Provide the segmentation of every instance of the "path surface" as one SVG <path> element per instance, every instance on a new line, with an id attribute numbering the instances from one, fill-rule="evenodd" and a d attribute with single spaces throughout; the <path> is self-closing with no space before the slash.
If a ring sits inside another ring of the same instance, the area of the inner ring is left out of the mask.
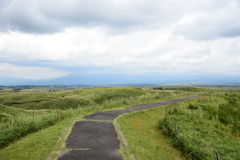
<path id="1" fill-rule="evenodd" d="M 90 115 L 84 116 L 82 121 L 76 121 L 73 127 L 71 132 L 66 141 L 66 150 L 62 151 L 58 156 L 58 160 L 123 160 L 122 156 L 116 149 L 120 149 L 120 143 L 117 137 L 113 124 L 113 120 L 120 115 L 138 110 L 142 110 L 164 105 L 169 104 L 174 102 L 178 102 L 186 100 L 189 98 L 197 98 L 200 96 L 193 96 L 191 97 L 181 98 L 152 103 L 137 105 L 133 106 L 120 110 L 114 110 L 102 112 L 95 113 Z"/>

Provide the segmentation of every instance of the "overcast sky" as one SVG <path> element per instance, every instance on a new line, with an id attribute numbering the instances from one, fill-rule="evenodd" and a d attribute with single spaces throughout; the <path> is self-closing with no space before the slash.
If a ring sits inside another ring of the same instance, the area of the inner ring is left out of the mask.
<path id="1" fill-rule="evenodd" d="M 160 0 L 50 0 L 46 1 L 40 0 L 0 0 L 0 77 L 10 77 L 36 79 L 50 78 L 67 75 L 75 72 L 88 73 L 112 73 L 116 74 L 121 73 L 135 74 L 152 73 L 183 73 L 222 74 L 229 76 L 240 77 L 240 0 L 170 0 L 166 1 Z"/>

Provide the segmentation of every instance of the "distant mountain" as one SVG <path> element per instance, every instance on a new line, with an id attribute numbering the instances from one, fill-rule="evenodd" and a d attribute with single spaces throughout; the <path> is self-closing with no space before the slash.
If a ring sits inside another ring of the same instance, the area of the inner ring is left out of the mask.
<path id="1" fill-rule="evenodd" d="M 210 75 L 188 74 L 152 74 L 154 73 L 136 75 L 132 74 L 88 74 L 74 73 L 69 75 L 61 77 L 56 78 L 39 80 L 29 79 L 0 77 L 0 85 L 8 86 L 23 85 L 103 85 L 126 84 L 163 84 L 184 83 L 240 83 L 240 77 L 232 77 L 220 75 L 208 74 Z"/>
<path id="2" fill-rule="evenodd" d="M 7 86 L 16 85 L 20 85 L 25 84 L 32 83 L 37 80 L 29 79 L 19 78 L 5 77 L 0 77 L 0 85 Z"/>

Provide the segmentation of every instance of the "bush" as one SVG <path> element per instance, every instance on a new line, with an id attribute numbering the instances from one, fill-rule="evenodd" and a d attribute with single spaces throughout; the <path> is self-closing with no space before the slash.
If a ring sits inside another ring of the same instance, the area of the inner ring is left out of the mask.
<path id="1" fill-rule="evenodd" d="M 198 109 L 198 106 L 194 106 L 193 104 L 189 104 L 188 108 L 191 109 Z"/>
<path id="2" fill-rule="evenodd" d="M 166 128 L 164 134 L 172 139 L 173 143 L 178 147 L 185 153 L 188 158 L 193 159 L 201 159 L 210 160 L 215 159 L 215 153 L 212 151 L 218 150 L 220 155 L 220 159 L 239 159 L 240 155 L 239 149 L 240 147 L 240 143 L 235 139 L 238 137 L 231 136 L 232 128 L 225 125 L 221 123 L 221 120 L 218 120 L 218 114 L 212 115 L 213 109 L 206 109 L 210 106 L 214 109 L 214 105 L 207 104 L 209 106 L 203 105 L 201 101 L 200 101 L 195 104 L 190 105 L 187 107 L 182 106 L 177 108 L 173 107 L 169 111 L 164 120 L 159 122 L 159 129 Z M 229 114 L 225 111 L 225 119 L 227 119 L 228 115 L 233 115 L 230 108 Z M 179 133 L 180 134 L 176 135 L 175 125 L 176 121 Z M 232 122 L 230 120 L 229 123 L 236 123 L 236 120 Z M 218 110 L 222 110 L 220 106 Z M 222 118 L 224 117 L 222 113 Z M 237 115 L 240 116 L 240 114 Z"/>
<path id="3" fill-rule="evenodd" d="M 235 133 L 240 133 L 240 96 L 235 94 L 227 94 L 223 97 L 228 101 L 226 103 L 222 104 L 219 106 L 218 115 L 220 122 L 224 123 L 223 124 L 232 126 L 232 131 L 235 135 Z"/>
<path id="4" fill-rule="evenodd" d="M 67 114 L 67 112 L 63 113 L 59 112 L 55 112 L 55 113 L 46 114 L 37 116 L 36 117 L 32 116 L 19 117 L 8 119 L 10 120 L 5 120 L 5 123 L 2 123 L 0 126 L 0 148 L 6 147 L 8 145 L 12 142 L 22 137 L 31 133 L 33 133 L 53 125 L 71 115 L 72 114 Z"/>

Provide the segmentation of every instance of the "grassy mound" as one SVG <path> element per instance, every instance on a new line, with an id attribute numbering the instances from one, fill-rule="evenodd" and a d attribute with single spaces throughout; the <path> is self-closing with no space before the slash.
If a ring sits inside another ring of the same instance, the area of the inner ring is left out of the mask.
<path id="1" fill-rule="evenodd" d="M 24 110 L 0 105 L 1 116 L 0 131 L 0 148 L 2 148 L 8 145 L 12 142 L 19 139 L 20 138 L 31 133 L 36 132 L 40 130 L 48 127 L 55 124 L 55 123 L 64 119 L 67 117 L 71 116 L 71 112 L 55 111 L 37 111 L 33 112 L 25 111 Z"/>
<path id="2" fill-rule="evenodd" d="M 118 100 L 124 98 L 136 97 L 142 95 L 150 93 L 144 90 L 137 88 L 122 88 L 115 88 L 93 89 L 81 89 L 69 91 L 59 92 L 49 92 L 48 90 L 44 92 L 14 92 L 2 95 L 0 95 L 0 104 L 19 108 L 35 110 L 40 109 L 66 109 L 75 108 L 97 104 L 101 104 L 106 101 L 113 100 Z M 154 92 L 149 92 L 152 93 Z"/>
<path id="3" fill-rule="evenodd" d="M 240 130 L 239 125 L 240 125 L 239 121 L 240 117 L 239 110 L 239 103 L 240 99 L 238 95 L 226 95 L 218 97 L 219 99 L 212 101 L 200 100 L 194 104 L 182 103 L 177 107 L 173 105 L 168 107 L 164 120 L 160 121 L 159 125 L 159 129 L 163 130 L 164 133 L 172 139 L 173 143 L 177 146 L 191 159 L 204 159 L 208 160 L 215 159 L 216 155 L 215 155 L 214 151 L 218 150 L 221 159 L 233 159 L 231 160 L 239 159 L 240 155 L 239 149 L 240 147 L 240 140 L 239 136 Z"/>

